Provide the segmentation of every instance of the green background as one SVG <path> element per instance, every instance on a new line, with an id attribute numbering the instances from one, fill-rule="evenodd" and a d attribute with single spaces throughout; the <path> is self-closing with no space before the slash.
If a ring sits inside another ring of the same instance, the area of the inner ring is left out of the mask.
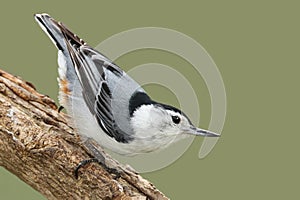
<path id="1" fill-rule="evenodd" d="M 299 6 L 295 1 L 247 1 L 218 1 L 186 2 L 177 3 L 171 1 L 85 1 L 80 3 L 73 1 L 41 1 L 33 0 L 21 1 L 12 0 L 1 2 L 0 11 L 0 67 L 33 83 L 41 93 L 47 94 L 56 100 L 57 92 L 56 50 L 49 40 L 36 24 L 33 18 L 34 13 L 46 12 L 65 23 L 76 33 L 93 46 L 112 35 L 135 27 L 153 26 L 169 28 L 179 31 L 193 38 L 205 48 L 216 63 L 222 75 L 226 88 L 228 105 L 226 121 L 222 136 L 209 156 L 200 161 L 197 156 L 203 138 L 196 138 L 187 152 L 178 160 L 170 166 L 161 170 L 143 175 L 168 196 L 173 199 L 294 199 L 300 198 L 299 187 L 300 183 L 299 140 L 299 102 L 300 34 L 299 21 L 300 17 Z M 165 52 L 147 50 L 131 53 L 122 57 L 116 62 L 127 70 L 139 63 L 158 62 L 179 68 L 183 68 L 188 65 L 184 60 Z M 40 199 L 44 198 L 2 167 L 0 173 L 0 189 L 1 199 Z M 199 78 L 201 105 L 201 126 L 207 127 L 210 119 L 209 98 L 203 81 Z M 159 88 L 154 87 L 148 91 L 153 96 L 158 96 Z M 176 104 L 175 100 L 171 97 L 165 101 Z"/>

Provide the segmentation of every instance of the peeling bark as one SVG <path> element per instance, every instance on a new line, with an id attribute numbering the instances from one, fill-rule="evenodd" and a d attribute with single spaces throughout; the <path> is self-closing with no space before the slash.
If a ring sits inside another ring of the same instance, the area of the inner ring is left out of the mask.
<path id="1" fill-rule="evenodd" d="M 80 169 L 79 177 L 77 180 L 74 175 L 74 170 L 81 161 L 90 158 L 90 152 L 85 148 L 76 132 L 67 124 L 67 115 L 63 113 L 58 113 L 57 108 L 54 101 L 48 97 L 37 92 L 32 84 L 22 80 L 5 72 L 0 69 L 0 166 L 2 166 L 17 176 L 26 183 L 44 195 L 47 199 L 161 199 L 163 200 L 168 199 L 148 181 L 144 179 L 129 167 L 123 166 L 104 152 L 95 142 L 91 144 L 104 154 L 105 159 L 109 166 L 116 169 L 120 172 L 120 176 L 112 175 L 100 165 L 93 163 L 87 165 Z"/>

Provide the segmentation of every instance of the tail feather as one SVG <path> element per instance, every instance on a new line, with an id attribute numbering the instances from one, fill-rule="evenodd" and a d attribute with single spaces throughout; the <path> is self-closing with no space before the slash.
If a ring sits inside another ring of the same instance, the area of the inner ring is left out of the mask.
<path id="1" fill-rule="evenodd" d="M 60 27 L 59 29 L 58 23 L 54 20 L 47 14 L 35 14 L 34 16 L 36 20 L 45 33 L 46 33 L 58 49 L 64 51 L 66 48 L 66 46 L 63 33 L 62 34 Z"/>
<path id="2" fill-rule="evenodd" d="M 74 89 L 80 87 L 79 81 L 77 77 L 72 59 L 69 50 L 70 43 L 76 47 L 85 43 L 70 31 L 61 23 L 56 21 L 47 14 L 36 14 L 34 17 L 40 26 L 43 30 L 49 37 L 58 49 L 58 61 L 59 69 L 58 67 L 59 76 L 58 80 L 60 89 L 59 96 L 60 104 L 67 108 L 69 108 L 70 96 L 74 96 Z M 79 93 L 76 95 L 80 95 Z"/>

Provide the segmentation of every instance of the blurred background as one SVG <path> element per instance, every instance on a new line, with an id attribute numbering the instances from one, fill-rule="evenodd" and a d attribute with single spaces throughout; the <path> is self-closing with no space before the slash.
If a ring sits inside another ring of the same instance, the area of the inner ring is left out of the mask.
<path id="1" fill-rule="evenodd" d="M 300 69 L 299 48 L 300 44 L 299 5 L 296 1 L 253 1 L 249 2 L 235 1 L 210 1 L 193 3 L 168 1 L 129 1 L 125 2 L 107 1 L 87 1 L 79 3 L 68 1 L 36 1 L 32 0 L 22 1 L 11 0 L 2 2 L 0 8 L 0 31 L 0 68 L 33 83 L 41 93 L 46 94 L 56 100 L 58 91 L 57 82 L 57 51 L 45 34 L 40 29 L 32 17 L 34 13 L 46 12 L 65 24 L 92 46 L 96 45 L 112 35 L 133 28 L 150 26 L 174 29 L 193 38 L 205 48 L 217 65 L 223 78 L 227 94 L 227 116 L 222 136 L 210 155 L 199 161 L 198 154 L 203 138 L 196 138 L 181 158 L 171 165 L 158 171 L 142 174 L 172 199 L 292 199 L 298 199 L 300 195 L 298 190 L 300 181 L 299 142 L 299 77 Z M 183 59 L 167 52 L 152 50 L 142 50 L 124 55 L 115 62 L 127 70 L 139 64 L 154 62 L 165 64 L 187 73 L 198 96 L 201 109 L 201 127 L 207 128 L 210 120 L 210 99 L 204 82 L 201 77 L 195 77 L 190 65 Z M 0 167 L 0 189 L 1 199 L 44 199 L 44 197 L 4 169 Z M 171 92 L 162 87 L 148 86 L 147 90 L 153 98 L 175 105 L 178 103 Z M 163 91 L 165 95 L 159 95 Z"/>

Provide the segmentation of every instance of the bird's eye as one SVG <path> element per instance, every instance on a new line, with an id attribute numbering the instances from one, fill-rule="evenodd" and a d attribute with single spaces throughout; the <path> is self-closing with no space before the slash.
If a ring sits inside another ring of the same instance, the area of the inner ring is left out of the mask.
<path id="1" fill-rule="evenodd" d="M 172 120 L 175 124 L 179 124 L 181 119 L 179 118 L 181 117 L 176 116 L 172 116 Z"/>

